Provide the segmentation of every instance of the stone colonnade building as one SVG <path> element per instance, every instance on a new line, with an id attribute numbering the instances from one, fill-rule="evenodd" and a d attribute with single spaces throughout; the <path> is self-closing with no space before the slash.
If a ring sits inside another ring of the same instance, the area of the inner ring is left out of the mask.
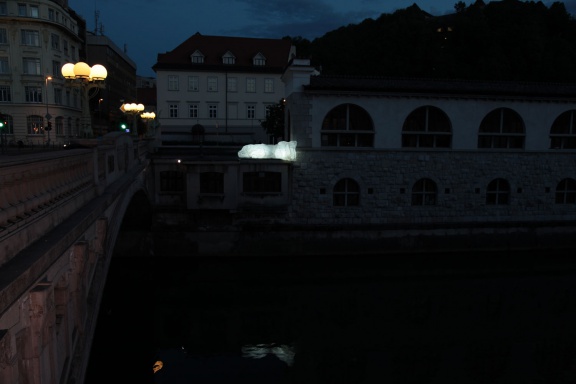
<path id="1" fill-rule="evenodd" d="M 519 245 L 530 247 L 557 237 L 576 221 L 576 85 L 569 84 L 516 83 L 420 79 L 363 78 L 315 75 L 307 60 L 294 60 L 283 76 L 287 91 L 287 138 L 297 142 L 297 157 L 291 172 L 291 198 L 285 224 L 321 227 L 326 225 L 359 230 L 360 236 L 386 237 L 383 231 L 415 231 L 412 242 L 425 232 L 445 235 L 475 231 L 490 233 L 499 228 L 515 228 L 528 235 Z M 550 236 L 537 236 L 542 231 L 550 231 Z M 470 246 L 470 238 L 466 236 L 463 245 Z M 503 243 L 511 242 L 510 236 L 504 236 Z"/>

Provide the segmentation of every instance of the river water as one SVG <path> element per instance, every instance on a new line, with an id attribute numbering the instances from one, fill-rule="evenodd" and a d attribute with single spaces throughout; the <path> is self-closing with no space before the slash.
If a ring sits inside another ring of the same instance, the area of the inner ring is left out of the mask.
<path id="1" fill-rule="evenodd" d="M 576 266 L 573 251 L 538 252 L 436 254 L 320 257 L 256 258 L 115 257 L 112 261 L 99 316 L 86 384 L 117 380 L 124 383 L 251 383 L 285 384 L 394 383 L 571 383 L 576 379 Z M 162 368 L 155 375 L 151 368 L 156 361 L 162 361 Z"/>

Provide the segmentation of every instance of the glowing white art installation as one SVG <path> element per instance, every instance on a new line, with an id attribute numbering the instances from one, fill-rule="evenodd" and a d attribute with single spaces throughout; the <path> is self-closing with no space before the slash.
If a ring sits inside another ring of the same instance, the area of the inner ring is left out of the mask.
<path id="1" fill-rule="evenodd" d="M 239 158 L 267 159 L 279 159 L 293 161 L 296 159 L 296 149 L 297 141 L 291 141 L 289 142 L 281 141 L 274 145 L 266 144 L 253 144 L 245 145 L 238 153 Z"/>

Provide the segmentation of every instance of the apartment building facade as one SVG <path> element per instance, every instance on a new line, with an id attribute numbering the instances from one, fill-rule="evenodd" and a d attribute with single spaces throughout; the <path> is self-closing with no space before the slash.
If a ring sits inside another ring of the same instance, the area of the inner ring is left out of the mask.
<path id="1" fill-rule="evenodd" d="M 64 79 L 61 74 L 61 66 L 66 63 L 85 60 L 85 36 L 86 22 L 69 7 L 67 1 L 38 0 L 40 1 L 0 1 L 0 111 L 5 117 L 8 123 L 3 135 L 4 140 L 12 142 L 19 141 L 25 144 L 38 145 L 46 143 L 49 132 L 53 140 L 63 140 L 68 137 L 78 135 L 80 127 L 80 103 L 81 96 L 79 90 L 66 87 Z M 51 125 L 51 132 L 46 130 L 49 121 Z"/>
<path id="2" fill-rule="evenodd" d="M 208 143 L 268 143 L 270 139 L 260 124 L 266 117 L 268 107 L 281 101 L 284 96 L 284 85 L 281 80 L 281 75 L 289 61 L 295 54 L 295 49 L 289 40 L 212 36 L 206 36 L 196 33 L 171 51 L 158 55 L 157 61 L 153 68 L 157 75 L 157 115 L 160 125 L 163 145 L 183 145 L 201 142 Z"/>

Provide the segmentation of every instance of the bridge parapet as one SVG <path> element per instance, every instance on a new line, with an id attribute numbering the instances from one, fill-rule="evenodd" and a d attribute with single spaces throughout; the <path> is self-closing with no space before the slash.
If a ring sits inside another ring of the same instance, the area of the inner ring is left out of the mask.
<path id="1" fill-rule="evenodd" d="M 125 134 L 110 133 L 103 138 L 78 142 L 85 148 L 50 152 L 46 152 L 7 157 L 0 161 L 0 267 L 38 238 L 62 222 L 84 204 L 103 192 L 106 187 L 121 177 L 131 168 L 147 156 L 148 143 L 144 141 L 134 142 L 132 138 Z"/>

